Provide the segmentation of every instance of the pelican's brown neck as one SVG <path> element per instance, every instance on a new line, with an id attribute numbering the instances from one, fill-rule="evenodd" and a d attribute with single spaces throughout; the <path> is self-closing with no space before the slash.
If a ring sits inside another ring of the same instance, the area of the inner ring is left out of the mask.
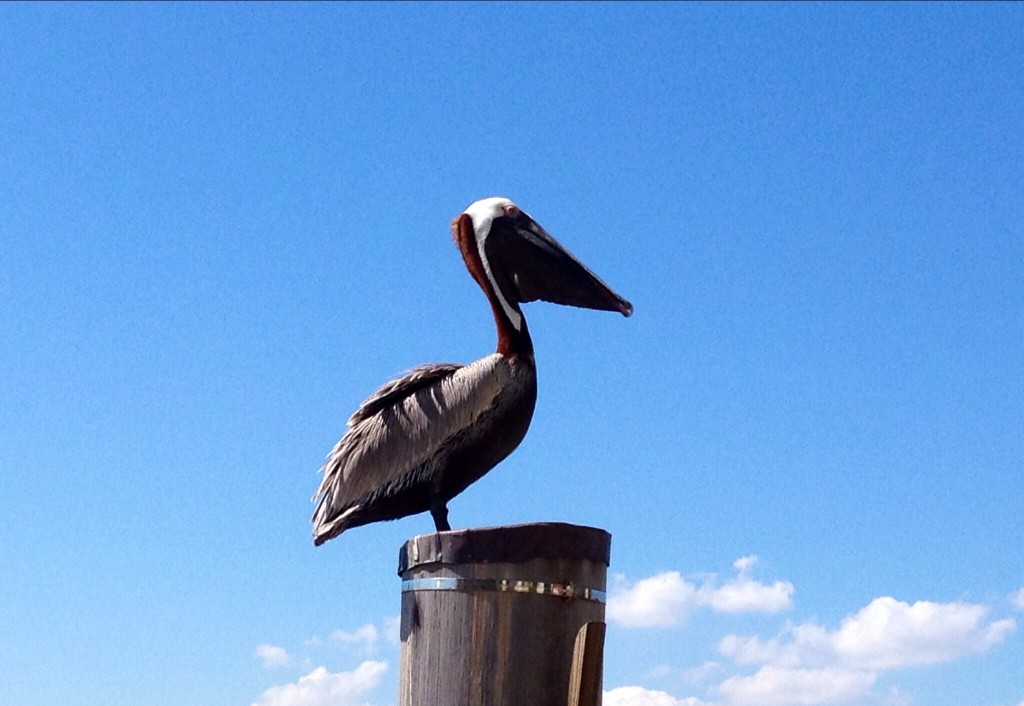
<path id="1" fill-rule="evenodd" d="M 524 316 L 515 301 L 505 294 L 497 292 L 488 275 L 487 270 L 479 249 L 472 219 L 468 214 L 462 213 L 451 223 L 451 230 L 456 244 L 471 275 L 486 295 L 491 306 L 497 329 L 497 352 L 507 357 L 526 356 L 533 357 L 533 347 Z M 509 310 L 519 319 L 516 323 L 511 320 Z"/>

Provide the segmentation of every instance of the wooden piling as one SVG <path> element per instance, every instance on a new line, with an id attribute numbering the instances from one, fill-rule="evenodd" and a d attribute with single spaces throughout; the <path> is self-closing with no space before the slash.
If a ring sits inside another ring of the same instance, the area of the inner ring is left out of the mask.
<path id="1" fill-rule="evenodd" d="M 417 536 L 405 543 L 400 551 L 399 574 L 402 578 L 400 706 L 596 706 L 600 704 L 606 580 L 611 538 L 605 530 L 559 523 L 534 524 L 462 530 Z"/>

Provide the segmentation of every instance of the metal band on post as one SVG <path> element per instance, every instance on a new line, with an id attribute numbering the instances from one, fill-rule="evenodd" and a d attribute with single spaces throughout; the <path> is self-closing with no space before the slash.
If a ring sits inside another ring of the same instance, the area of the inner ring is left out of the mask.
<path id="1" fill-rule="evenodd" d="M 402 581 L 402 592 L 417 591 L 493 591 L 547 595 L 568 599 L 589 600 L 604 604 L 606 600 L 606 591 L 593 588 L 580 588 L 572 583 L 558 583 L 538 581 L 499 579 L 469 579 L 452 577 L 407 579 Z"/>

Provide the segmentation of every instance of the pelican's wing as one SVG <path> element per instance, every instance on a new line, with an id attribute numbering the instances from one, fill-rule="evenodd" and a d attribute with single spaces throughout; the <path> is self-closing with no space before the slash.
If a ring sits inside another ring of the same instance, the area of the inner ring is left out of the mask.
<path id="1" fill-rule="evenodd" d="M 410 370 L 400 377 L 386 383 L 363 402 L 357 410 L 348 420 L 346 426 L 350 428 L 422 389 L 433 385 L 450 376 L 463 366 L 459 364 L 438 363 L 419 366 Z"/>
<path id="2" fill-rule="evenodd" d="M 313 516 L 314 534 L 319 543 L 342 531 L 345 517 L 358 508 L 357 502 L 369 493 L 402 477 L 432 457 L 448 439 L 468 427 L 489 408 L 509 377 L 511 369 L 503 356 L 494 354 L 466 366 L 443 364 L 421 366 L 386 384 L 366 400 L 348 421 L 348 429 L 328 456 L 322 469 L 323 477 L 313 500 L 318 502 Z"/>

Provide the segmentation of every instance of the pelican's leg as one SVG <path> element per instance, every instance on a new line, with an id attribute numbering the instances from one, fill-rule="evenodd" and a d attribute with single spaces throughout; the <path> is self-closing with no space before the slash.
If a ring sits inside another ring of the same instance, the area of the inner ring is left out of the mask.
<path id="1" fill-rule="evenodd" d="M 430 511 L 434 521 L 437 532 L 447 531 L 451 530 L 448 520 L 448 510 L 445 501 L 438 498 L 432 499 Z"/>

